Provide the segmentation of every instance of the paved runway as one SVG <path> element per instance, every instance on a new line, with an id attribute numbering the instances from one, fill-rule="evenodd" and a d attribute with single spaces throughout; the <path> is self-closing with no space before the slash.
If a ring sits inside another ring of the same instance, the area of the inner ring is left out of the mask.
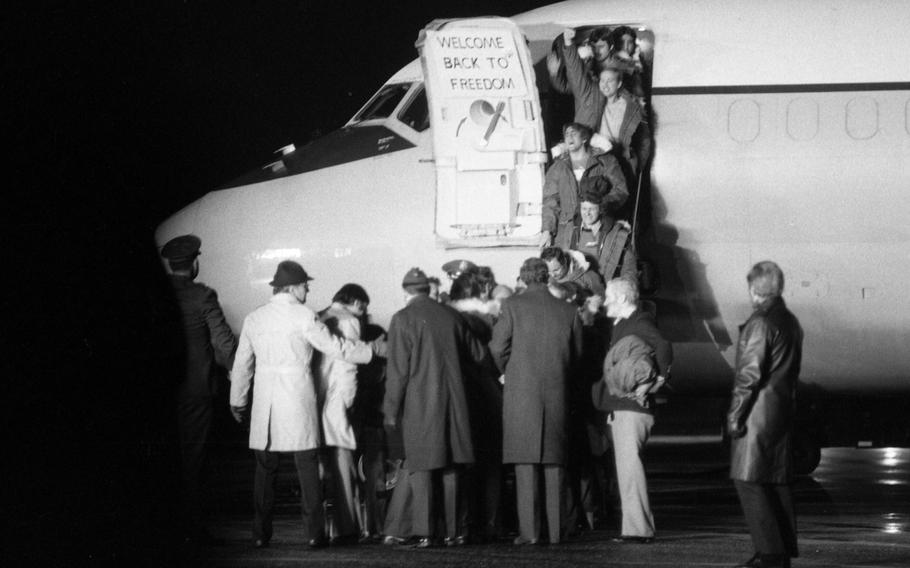
<path id="1" fill-rule="evenodd" d="M 249 512 L 223 510 L 210 526 L 214 534 L 227 540 L 227 545 L 200 550 L 191 563 L 212 566 L 343 566 L 379 567 L 432 565 L 437 567 L 482 566 L 501 568 L 531 565 L 543 567 L 596 566 L 731 566 L 751 556 L 751 545 L 731 482 L 727 480 L 724 460 L 715 447 L 664 445 L 651 447 L 646 458 L 653 509 L 658 530 L 657 539 L 652 545 L 619 544 L 609 541 L 616 533 L 615 521 L 558 546 L 515 547 L 507 543 L 421 550 L 400 549 L 377 544 L 336 547 L 311 552 L 305 547 L 299 532 L 299 520 L 293 507 L 285 507 L 277 519 L 271 547 L 262 551 L 250 548 Z M 801 556 L 794 560 L 794 566 L 836 567 L 861 566 L 869 568 L 910 567 L 910 449 L 865 449 L 834 448 L 824 449 L 821 464 L 811 477 L 800 479 L 795 488 Z"/>

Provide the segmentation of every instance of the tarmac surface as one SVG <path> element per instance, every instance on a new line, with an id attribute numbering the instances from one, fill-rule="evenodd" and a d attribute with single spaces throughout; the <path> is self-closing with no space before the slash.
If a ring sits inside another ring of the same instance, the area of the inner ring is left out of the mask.
<path id="1" fill-rule="evenodd" d="M 732 566 L 752 556 L 752 547 L 732 484 L 727 478 L 726 458 L 716 445 L 650 445 L 645 459 L 649 480 L 649 489 L 658 538 L 650 545 L 611 542 L 618 530 L 618 519 L 615 513 L 593 530 L 556 546 L 513 546 L 510 539 L 491 544 L 417 550 L 379 544 L 363 544 L 308 550 L 300 533 L 300 521 L 292 499 L 287 499 L 276 518 L 274 535 L 270 547 L 258 550 L 251 547 L 250 525 L 251 511 L 241 503 L 249 502 L 251 486 L 244 488 L 245 482 L 232 485 L 236 506 L 223 508 L 209 524 L 212 534 L 225 540 L 225 545 L 188 551 L 187 564 L 211 566 L 361 566 L 365 567 L 420 566 L 450 567 L 473 566 L 504 568 L 516 566 L 560 567 L 579 566 Z M 811 476 L 799 479 L 794 488 L 798 519 L 800 557 L 793 560 L 793 566 L 885 568 L 910 566 L 910 449 L 874 449 L 824 448 L 821 463 Z M 252 458 L 233 467 L 235 483 L 248 476 L 237 474 L 237 468 L 252 470 Z"/>

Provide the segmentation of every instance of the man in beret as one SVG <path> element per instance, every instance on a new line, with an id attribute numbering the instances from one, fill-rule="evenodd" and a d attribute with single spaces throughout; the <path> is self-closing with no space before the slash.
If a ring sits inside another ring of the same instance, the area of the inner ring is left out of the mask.
<path id="1" fill-rule="evenodd" d="M 253 392 L 249 445 L 255 456 L 253 543 L 257 549 L 267 546 L 272 536 L 272 516 L 280 453 L 293 453 L 301 491 L 301 503 L 305 540 L 312 549 L 326 545 L 323 511 L 323 494 L 318 468 L 318 449 L 320 445 L 320 415 L 311 364 L 314 349 L 351 363 L 368 363 L 372 357 L 371 345 L 358 341 L 350 341 L 333 335 L 313 310 L 304 305 L 308 294 L 310 277 L 299 263 L 284 260 L 278 266 L 272 282 L 273 296 L 268 303 L 256 309 L 245 318 L 231 376 L 230 406 L 236 421 L 241 422 L 249 404 L 251 383 Z M 380 341 L 376 348 L 383 348 Z"/>
<path id="2" fill-rule="evenodd" d="M 177 388 L 177 410 L 180 447 L 184 536 L 188 543 L 213 544 L 217 542 L 206 530 L 203 523 L 201 491 L 201 478 L 205 461 L 206 445 L 211 433 L 215 395 L 218 391 L 218 366 L 229 369 L 238 343 L 226 321 L 214 290 L 193 280 L 198 276 L 201 240 L 193 235 L 182 235 L 168 241 L 161 250 L 170 270 L 169 276 L 180 312 L 185 346 L 185 363 Z"/>
<path id="3" fill-rule="evenodd" d="M 462 318 L 452 307 L 430 300 L 428 278 L 419 268 L 413 268 L 405 275 L 402 284 L 407 305 L 392 317 L 389 332 L 386 392 L 383 407 L 385 426 L 396 428 L 400 415 L 406 462 L 412 494 L 412 531 L 419 539 L 415 547 L 424 548 L 434 545 L 434 488 L 442 484 L 444 491 L 444 503 L 446 544 L 458 544 L 457 524 L 458 478 L 456 465 L 474 462 L 469 415 L 463 383 L 467 361 L 483 361 L 485 352 L 483 344 L 475 338 Z"/>

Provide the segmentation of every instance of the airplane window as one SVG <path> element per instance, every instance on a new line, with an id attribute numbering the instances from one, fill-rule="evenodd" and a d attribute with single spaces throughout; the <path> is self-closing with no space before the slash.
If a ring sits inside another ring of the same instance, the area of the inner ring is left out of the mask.
<path id="1" fill-rule="evenodd" d="M 389 117 L 411 87 L 410 83 L 401 83 L 384 86 L 371 100 L 364 109 L 355 116 L 353 122 L 359 122 L 374 119 L 380 119 Z"/>
<path id="2" fill-rule="evenodd" d="M 411 128 L 419 132 L 426 130 L 430 126 L 427 98 L 425 90 L 421 87 L 416 95 L 406 104 L 404 109 L 398 115 L 398 119 Z"/>

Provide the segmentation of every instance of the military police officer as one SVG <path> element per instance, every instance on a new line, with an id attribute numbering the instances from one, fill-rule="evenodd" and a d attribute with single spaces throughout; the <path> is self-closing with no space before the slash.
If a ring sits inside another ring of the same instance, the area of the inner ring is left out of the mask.
<path id="1" fill-rule="evenodd" d="M 165 258 L 171 273 L 170 279 L 180 311 L 185 345 L 185 366 L 180 370 L 176 398 L 181 461 L 183 529 L 187 542 L 202 544 L 213 544 L 217 541 L 206 530 L 202 521 L 201 477 L 205 459 L 206 445 L 211 433 L 215 395 L 218 390 L 218 366 L 230 368 L 237 345 L 236 338 L 226 321 L 214 290 L 193 280 L 198 276 L 201 240 L 193 235 L 182 235 L 168 241 L 161 250 L 161 256 Z"/>

